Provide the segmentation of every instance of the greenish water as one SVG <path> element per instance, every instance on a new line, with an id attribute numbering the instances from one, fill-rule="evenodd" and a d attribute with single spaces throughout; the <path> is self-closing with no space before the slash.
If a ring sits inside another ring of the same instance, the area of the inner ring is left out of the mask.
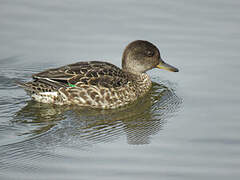
<path id="1" fill-rule="evenodd" d="M 239 37 L 240 17 L 239 13 L 240 3 L 232 0 L 228 1 L 217 0 L 207 1 L 135 1 L 131 0 L 115 1 L 56 1 L 9 1 L 1 0 L 0 5 L 0 138 L 0 179 L 7 180 L 21 179 L 25 180 L 30 179 L 44 180 L 49 179 L 90 179 L 152 179 L 195 179 L 240 179 L 240 123 L 239 118 L 240 96 L 240 72 Z M 153 87 L 148 95 L 131 106 L 115 110 L 100 110 L 84 109 L 76 107 L 61 107 L 42 104 L 31 101 L 24 91 L 16 85 L 15 81 L 27 81 L 31 79 L 31 74 L 47 69 L 79 61 L 94 60 L 104 60 L 120 66 L 122 52 L 127 43 L 137 39 L 144 39 L 152 42 L 160 48 L 161 54 L 165 61 L 179 68 L 180 72 L 173 73 L 156 69 L 148 72 L 154 82 Z"/>

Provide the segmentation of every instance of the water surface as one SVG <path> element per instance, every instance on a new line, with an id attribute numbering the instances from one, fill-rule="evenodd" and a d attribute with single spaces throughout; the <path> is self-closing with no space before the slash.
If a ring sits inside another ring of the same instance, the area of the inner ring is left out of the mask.
<path id="1" fill-rule="evenodd" d="M 0 179 L 6 180 L 21 179 L 105 179 L 212 179 L 240 179 L 240 153 L 240 125 L 239 118 L 240 96 L 239 67 L 240 69 L 239 39 L 240 17 L 239 13 L 240 3 L 236 1 L 211 0 L 195 1 L 136 1 L 132 0 L 114 1 L 107 0 L 99 1 L 90 0 L 86 2 L 71 0 L 67 2 L 63 1 L 13 1 L 1 0 L 0 5 L 0 150 Z M 179 73 L 166 72 L 159 70 L 152 70 L 148 73 L 152 78 L 154 84 L 152 89 L 148 95 L 131 106 L 115 110 L 106 111 L 45 105 L 31 101 L 24 91 L 16 85 L 15 81 L 27 81 L 31 79 L 31 74 L 50 68 L 84 60 L 104 60 L 120 66 L 122 52 L 127 43 L 137 39 L 143 39 L 148 40 L 159 47 L 164 60 L 180 69 Z"/>

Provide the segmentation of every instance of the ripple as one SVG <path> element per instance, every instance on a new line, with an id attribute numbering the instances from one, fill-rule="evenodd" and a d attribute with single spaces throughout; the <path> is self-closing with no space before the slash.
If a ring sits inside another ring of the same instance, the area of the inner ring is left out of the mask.
<path id="1" fill-rule="evenodd" d="M 99 144 L 112 142 L 124 136 L 127 136 L 127 143 L 134 145 L 147 144 L 151 142 L 151 137 L 159 132 L 165 123 L 168 117 L 178 109 L 181 103 L 181 99 L 172 91 L 165 86 L 154 83 L 152 89 L 149 94 L 132 105 L 114 110 L 94 110 L 86 108 L 64 106 L 56 106 L 38 103 L 33 101 L 28 101 L 26 105 L 21 109 L 17 111 L 11 120 L 12 125 L 21 129 L 24 129 L 24 133 L 18 135 L 24 137 L 24 139 L 18 142 L 0 146 L 0 154 L 1 158 L 0 163 L 2 168 L 18 167 L 20 163 L 25 163 L 17 159 L 23 159 L 28 163 L 23 166 L 28 167 L 29 160 L 40 159 L 46 156 L 51 158 L 55 156 L 53 152 L 58 147 L 67 147 L 72 149 L 85 150 L 93 147 Z"/>

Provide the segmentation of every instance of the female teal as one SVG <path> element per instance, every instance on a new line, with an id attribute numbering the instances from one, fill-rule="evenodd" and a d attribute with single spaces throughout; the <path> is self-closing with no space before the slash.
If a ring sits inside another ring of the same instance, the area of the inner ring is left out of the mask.
<path id="1" fill-rule="evenodd" d="M 137 40 L 130 43 L 124 50 L 122 58 L 122 69 L 114 65 L 107 62 L 94 61 L 84 62 L 80 62 L 64 66 L 54 69 L 50 69 L 33 75 L 33 81 L 25 83 L 19 83 L 30 95 L 35 100 L 39 102 L 56 104 L 61 105 L 76 105 L 95 108 L 106 109 L 114 109 L 131 103 L 143 96 L 150 90 L 152 84 L 150 78 L 145 72 L 154 68 L 164 69 L 178 73 L 178 69 L 164 62 L 161 58 L 158 48 L 150 42 L 141 40 Z"/>

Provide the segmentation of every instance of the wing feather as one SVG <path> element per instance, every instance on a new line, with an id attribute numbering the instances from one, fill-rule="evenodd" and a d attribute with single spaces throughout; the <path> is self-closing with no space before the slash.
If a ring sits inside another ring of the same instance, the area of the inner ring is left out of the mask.
<path id="1" fill-rule="evenodd" d="M 121 69 L 114 65 L 106 62 L 92 61 L 88 62 L 79 62 L 57 68 L 47 70 L 33 75 L 32 77 L 36 80 L 42 80 L 54 82 L 59 82 L 66 85 L 69 83 L 77 86 L 81 84 L 101 86 L 108 88 L 114 87 L 118 87 L 123 86 L 128 83 L 128 74 L 122 71 Z"/>

